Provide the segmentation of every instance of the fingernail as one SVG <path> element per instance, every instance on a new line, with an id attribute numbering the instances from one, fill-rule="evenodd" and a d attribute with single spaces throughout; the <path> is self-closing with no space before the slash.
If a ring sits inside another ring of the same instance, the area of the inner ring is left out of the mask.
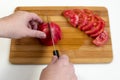
<path id="1" fill-rule="evenodd" d="M 43 31 L 42 37 L 41 35 L 42 38 L 46 38 L 46 35 Z"/>
<path id="2" fill-rule="evenodd" d="M 44 38 L 46 38 L 46 34 L 45 33 L 43 34 Z"/>

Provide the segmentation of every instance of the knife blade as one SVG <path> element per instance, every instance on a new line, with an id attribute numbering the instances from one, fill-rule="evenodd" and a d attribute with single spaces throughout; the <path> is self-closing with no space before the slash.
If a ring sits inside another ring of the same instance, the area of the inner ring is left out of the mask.
<path id="1" fill-rule="evenodd" d="M 54 44 L 54 39 L 52 38 L 54 38 L 53 34 L 50 23 L 48 21 L 48 26 L 50 31 L 52 42 L 54 51 L 53 49 L 53 55 L 58 57 L 59 59 L 59 52 L 60 51 L 56 50 L 55 42 Z"/>

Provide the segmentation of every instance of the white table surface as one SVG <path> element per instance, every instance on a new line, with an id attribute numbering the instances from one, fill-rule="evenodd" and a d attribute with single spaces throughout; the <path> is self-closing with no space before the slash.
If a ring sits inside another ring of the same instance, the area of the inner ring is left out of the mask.
<path id="1" fill-rule="evenodd" d="M 109 13 L 110 26 L 112 39 L 113 55 L 114 56 L 113 61 L 109 64 L 81 64 L 75 65 L 75 70 L 78 77 L 78 80 L 120 80 L 120 9 L 117 7 L 120 7 L 120 1 L 114 0 L 0 0 L 0 17 L 3 17 L 8 15 L 12 13 L 13 13 L 14 9 L 18 6 L 103 6 L 107 8 Z M 14 65 L 10 64 L 8 59 L 9 59 L 10 40 L 11 39 L 0 38 L 0 80 L 38 80 L 39 78 L 39 76 L 43 68 L 47 66 L 45 65 Z"/>

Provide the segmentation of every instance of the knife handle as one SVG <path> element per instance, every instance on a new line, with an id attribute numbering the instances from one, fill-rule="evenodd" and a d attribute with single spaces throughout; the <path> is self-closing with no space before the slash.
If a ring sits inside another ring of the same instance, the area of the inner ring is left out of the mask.
<path id="1" fill-rule="evenodd" d="M 53 55 L 58 57 L 59 59 L 59 51 L 58 50 L 54 50 L 53 53 Z"/>

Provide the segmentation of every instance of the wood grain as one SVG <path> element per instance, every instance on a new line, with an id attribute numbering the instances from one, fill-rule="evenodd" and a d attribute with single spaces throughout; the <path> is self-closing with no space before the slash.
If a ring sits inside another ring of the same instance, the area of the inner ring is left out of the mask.
<path id="1" fill-rule="evenodd" d="M 20 10 L 24 11 L 33 12 L 37 14 L 45 21 L 47 21 L 47 18 L 49 18 L 49 20 L 57 23 L 60 27 L 62 31 L 62 40 L 58 42 L 58 43 L 56 46 L 58 50 L 59 50 L 61 55 L 63 54 L 67 54 L 69 57 L 71 62 L 74 63 L 78 64 L 81 63 L 107 63 L 111 62 L 113 57 L 112 54 L 112 48 L 110 30 L 109 21 L 108 12 L 106 8 L 102 7 L 92 7 L 86 6 L 88 7 L 81 6 L 67 7 L 63 7 L 59 6 L 53 7 L 47 6 L 49 7 L 17 7 L 15 11 L 19 11 Z M 105 28 L 109 34 L 110 37 L 109 40 L 104 46 L 98 47 L 97 47 L 91 43 L 93 39 L 88 36 L 81 31 L 75 28 L 73 28 L 61 14 L 63 10 L 68 9 L 76 9 L 74 8 L 84 9 L 84 8 L 92 10 L 98 15 L 102 17 L 105 21 L 106 22 L 106 26 Z M 41 45 L 38 39 L 34 38 L 23 38 L 21 39 L 12 39 L 11 42 L 10 56 L 9 59 L 11 63 L 16 64 L 48 64 L 50 61 L 53 55 L 52 56 L 53 47 L 51 46 L 45 46 Z"/>

